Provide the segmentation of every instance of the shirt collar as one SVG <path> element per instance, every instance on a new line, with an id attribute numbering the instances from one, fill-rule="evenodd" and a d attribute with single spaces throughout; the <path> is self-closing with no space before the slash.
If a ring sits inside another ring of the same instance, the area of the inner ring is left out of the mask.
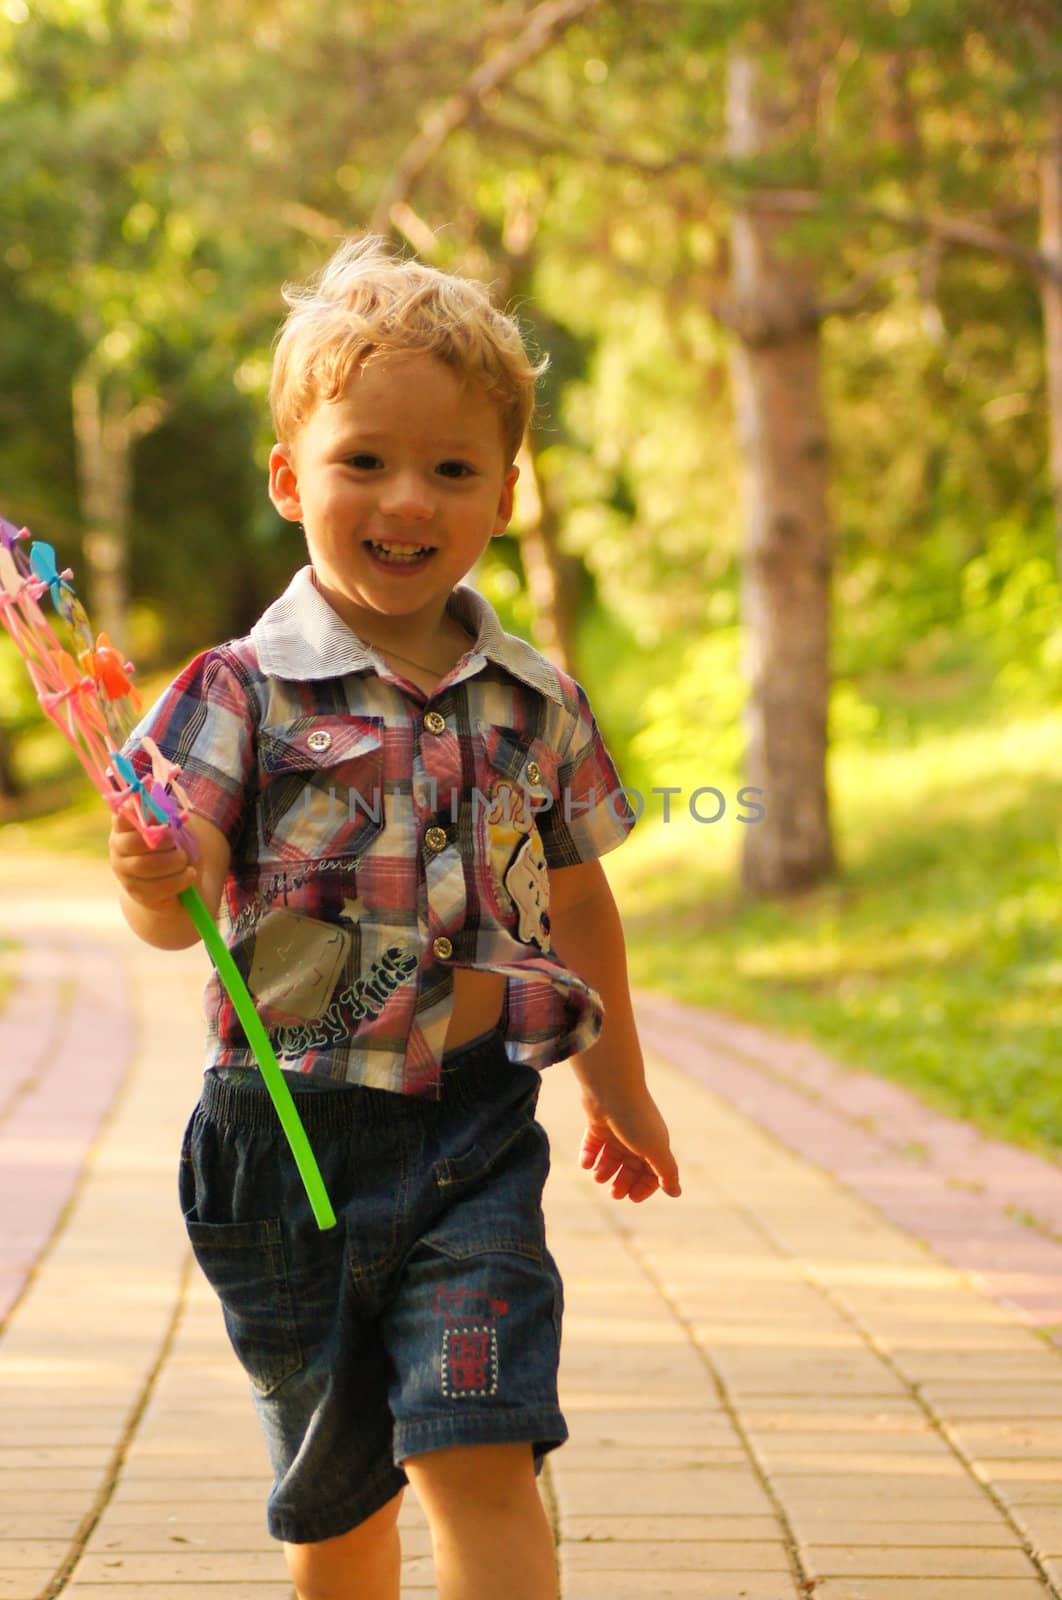
<path id="1" fill-rule="evenodd" d="M 381 658 L 351 630 L 314 585 L 311 565 L 297 571 L 284 593 L 270 605 L 250 631 L 262 670 L 273 677 L 298 681 L 316 680 L 379 668 Z M 447 602 L 447 610 L 475 636 L 474 655 L 493 662 L 561 705 L 563 697 L 557 672 L 527 641 L 504 631 L 492 606 L 477 590 L 466 584 L 456 585 Z M 467 668 L 477 669 L 479 661 L 468 661 Z"/>

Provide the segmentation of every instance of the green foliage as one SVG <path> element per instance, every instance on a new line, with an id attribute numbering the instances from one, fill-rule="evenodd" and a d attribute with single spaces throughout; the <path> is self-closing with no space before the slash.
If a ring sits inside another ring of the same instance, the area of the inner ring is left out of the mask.
<path id="1" fill-rule="evenodd" d="M 1056 702 L 1062 690 L 1062 606 L 1053 519 L 1046 510 L 1032 529 L 1016 514 L 1002 519 L 991 529 L 983 553 L 967 563 L 962 573 L 963 629 L 976 642 L 997 669 L 997 687 L 1003 699 L 1028 703 Z"/>

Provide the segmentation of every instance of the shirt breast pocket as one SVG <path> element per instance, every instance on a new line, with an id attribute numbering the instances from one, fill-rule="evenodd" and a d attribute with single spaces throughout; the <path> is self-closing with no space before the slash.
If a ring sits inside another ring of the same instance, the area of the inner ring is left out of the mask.
<path id="1" fill-rule="evenodd" d="M 264 728 L 259 733 L 260 798 L 258 812 L 259 862 L 288 864 L 309 859 L 340 858 L 362 855 L 384 827 L 383 762 L 383 718 L 339 717 L 305 717 L 284 725 Z"/>

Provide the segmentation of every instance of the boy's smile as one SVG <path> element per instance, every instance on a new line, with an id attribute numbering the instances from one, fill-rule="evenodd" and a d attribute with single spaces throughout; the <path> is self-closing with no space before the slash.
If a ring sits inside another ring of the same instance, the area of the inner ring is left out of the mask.
<path id="1" fill-rule="evenodd" d="M 275 444 L 270 456 L 270 497 L 283 517 L 302 523 L 319 590 L 358 636 L 381 646 L 424 648 L 437 634 L 449 594 L 478 560 L 492 536 L 503 534 L 510 521 L 517 467 L 507 467 L 499 409 L 485 390 L 461 377 L 439 359 L 423 353 L 387 353 L 357 370 L 344 395 L 318 405 L 289 444 Z"/>

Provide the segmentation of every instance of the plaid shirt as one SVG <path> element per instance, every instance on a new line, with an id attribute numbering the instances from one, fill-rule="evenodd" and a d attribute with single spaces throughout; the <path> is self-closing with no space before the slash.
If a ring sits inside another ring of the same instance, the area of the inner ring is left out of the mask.
<path id="1" fill-rule="evenodd" d="M 247 983 L 282 1065 L 342 1082 L 437 1098 L 456 966 L 494 971 L 507 979 L 502 1025 L 509 1060 L 540 1069 L 588 1047 L 600 1033 L 603 1003 L 551 950 L 547 870 L 594 859 L 623 842 L 635 820 L 582 688 L 524 641 L 503 631 L 491 605 L 467 584 L 456 586 L 447 607 L 477 641 L 428 696 L 354 635 L 316 588 L 306 566 L 246 636 L 202 653 L 179 675 L 130 737 L 126 749 L 142 774 L 149 764 L 135 742 L 148 733 L 180 771 L 192 809 L 223 831 L 233 852 L 219 915 L 220 928 Z M 245 1034 L 215 973 L 204 996 L 209 1030 L 206 1068 L 256 1065 Z"/>

